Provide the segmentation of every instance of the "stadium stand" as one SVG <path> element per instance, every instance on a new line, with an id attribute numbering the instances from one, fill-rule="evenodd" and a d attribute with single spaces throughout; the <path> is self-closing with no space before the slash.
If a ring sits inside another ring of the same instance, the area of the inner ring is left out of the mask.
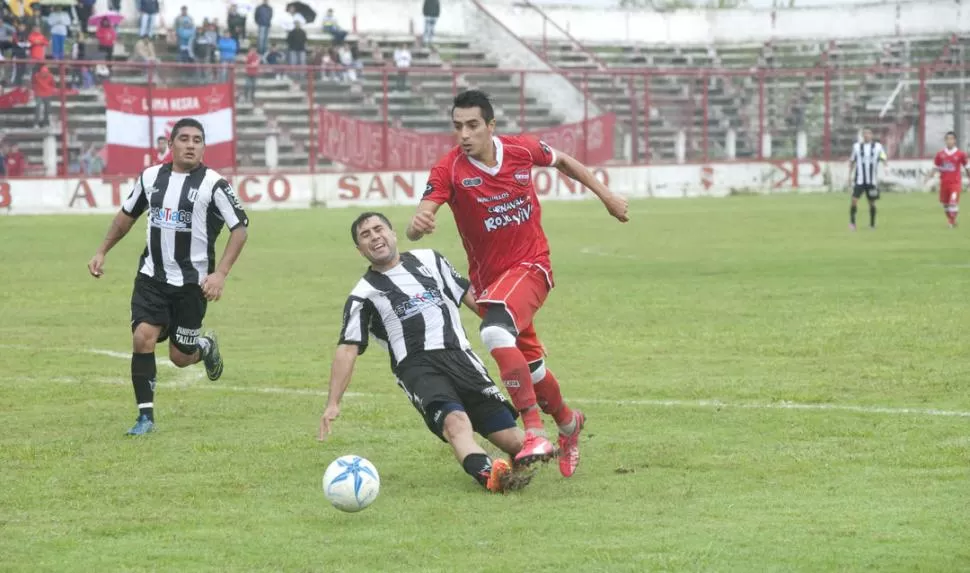
<path id="1" fill-rule="evenodd" d="M 724 159 L 729 130 L 736 134 L 736 158 L 758 157 L 761 132 L 773 135 L 772 157 L 793 157 L 799 130 L 808 133 L 808 155 L 821 155 L 827 146 L 837 156 L 850 147 L 861 125 L 874 126 L 891 154 L 904 153 L 904 135 L 918 118 L 918 86 L 913 65 L 965 63 L 970 37 L 871 38 L 852 42 L 776 42 L 764 44 L 658 46 L 628 43 L 579 45 L 566 41 L 534 39 L 531 46 L 591 97 L 603 110 L 617 113 L 619 134 L 629 138 L 636 132 L 638 156 L 656 162 L 675 160 L 677 138 L 684 132 L 690 158 Z M 336 81 L 319 66 L 313 73 L 312 96 L 315 104 L 365 120 L 380 121 L 386 109 L 389 124 L 433 132 L 447 129 L 446 112 L 453 94 L 466 88 L 482 88 L 494 96 L 499 129 L 509 132 L 558 125 L 564 120 L 520 89 L 518 75 L 498 69 L 498 62 L 467 39 L 438 35 L 433 49 L 415 46 L 412 36 L 350 36 L 346 40 L 357 54 L 361 73 L 355 81 Z M 279 132 L 279 166 L 292 170 L 306 168 L 310 133 L 308 75 L 281 73 L 264 65 L 260 70 L 256 102 L 236 102 L 237 158 L 240 168 L 265 169 L 265 136 L 270 130 Z M 72 165 L 86 148 L 104 143 L 104 100 L 95 86 L 71 91 L 65 98 L 69 154 Z M 16 141 L 32 166 L 42 163 L 44 138 L 48 133 L 61 134 L 60 100 L 53 98 L 50 127 L 34 128 L 32 104 L 0 109 L 4 137 Z M 136 39 L 135 29 L 121 29 L 111 81 L 145 84 L 145 70 L 124 66 Z M 403 43 L 411 46 L 413 61 L 406 81 L 398 83 L 392 52 Z M 949 91 L 928 91 L 926 111 L 944 114 L 955 105 Z M 308 46 L 312 63 L 333 45 L 329 34 L 310 32 Z M 207 81 L 198 74 L 163 70 L 157 78 L 166 85 Z M 175 61 L 178 49 L 161 35 L 154 40 L 160 61 Z M 244 41 L 237 57 L 236 90 L 241 94 L 245 82 L 244 59 L 251 38 Z M 828 143 L 824 138 L 825 97 L 838 121 L 831 121 Z M 649 105 L 648 130 L 642 127 L 644 105 Z M 281 43 L 282 31 L 275 30 L 269 43 Z M 940 70 L 933 79 L 944 79 L 953 75 Z"/>

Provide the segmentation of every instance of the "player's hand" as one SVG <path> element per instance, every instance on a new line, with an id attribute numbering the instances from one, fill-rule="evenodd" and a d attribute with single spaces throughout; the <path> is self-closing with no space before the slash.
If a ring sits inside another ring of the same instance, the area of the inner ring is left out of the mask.
<path id="1" fill-rule="evenodd" d="M 608 196 L 604 197 L 603 202 L 610 214 L 621 222 L 629 222 L 628 211 L 628 200 L 624 197 L 615 193 L 610 193 Z"/>
<path id="2" fill-rule="evenodd" d="M 100 278 L 104 273 L 103 268 L 105 256 L 106 255 L 98 253 L 89 261 L 88 266 L 89 273 L 95 278 Z"/>
<path id="3" fill-rule="evenodd" d="M 436 227 L 436 218 L 435 213 L 428 211 L 420 211 L 416 213 L 411 222 L 411 229 L 423 236 L 429 234 L 433 233 Z"/>
<path id="4" fill-rule="evenodd" d="M 318 436 L 318 441 L 324 441 L 331 433 L 331 425 L 334 419 L 336 419 L 339 415 L 340 410 L 338 405 L 328 405 L 321 417 Z"/>
<path id="5" fill-rule="evenodd" d="M 201 286 L 203 294 L 208 301 L 213 302 L 218 301 L 222 294 L 226 277 L 223 273 L 217 271 L 208 275 L 202 281 Z"/>

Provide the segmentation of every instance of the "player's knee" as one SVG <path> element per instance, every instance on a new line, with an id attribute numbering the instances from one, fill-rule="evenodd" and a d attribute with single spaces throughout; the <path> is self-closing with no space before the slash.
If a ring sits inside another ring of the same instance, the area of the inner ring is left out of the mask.
<path id="1" fill-rule="evenodd" d="M 533 383 L 539 383 L 545 378 L 547 371 L 543 358 L 529 363 L 530 372 Z"/>
<path id="2" fill-rule="evenodd" d="M 483 343 L 490 352 L 498 348 L 506 348 L 515 347 L 517 330 L 513 319 L 506 309 L 500 305 L 490 305 L 486 312 L 481 324 L 480 335 Z"/>
<path id="3" fill-rule="evenodd" d="M 472 434 L 473 430 L 471 422 L 466 412 L 462 410 L 453 410 L 444 416 L 441 427 L 441 433 L 450 444 L 456 440 Z"/>
<path id="4" fill-rule="evenodd" d="M 133 346 L 133 350 L 138 353 L 144 353 L 153 352 L 159 335 L 158 328 L 142 323 L 135 327 L 132 334 Z"/>
<path id="5" fill-rule="evenodd" d="M 170 344 L 169 349 L 169 358 L 171 362 L 179 368 L 183 368 L 195 364 L 198 360 L 196 355 L 197 349 L 190 351 L 192 349 L 180 348 L 174 344 Z"/>

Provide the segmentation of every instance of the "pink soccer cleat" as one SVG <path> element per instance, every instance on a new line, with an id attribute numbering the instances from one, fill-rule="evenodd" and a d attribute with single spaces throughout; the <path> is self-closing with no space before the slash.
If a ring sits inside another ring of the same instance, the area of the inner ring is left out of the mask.
<path id="1" fill-rule="evenodd" d="M 575 472 L 579 464 L 580 456 L 578 445 L 580 435 L 585 423 L 585 416 L 581 411 L 575 410 L 574 413 L 576 423 L 576 427 L 572 434 L 567 436 L 560 433 L 558 440 L 559 451 L 559 466 L 561 474 L 565 477 L 571 477 Z"/>
<path id="2" fill-rule="evenodd" d="M 547 438 L 527 432 L 522 448 L 515 457 L 514 460 L 516 466 L 527 466 L 537 462 L 545 462 L 556 456 L 556 452 L 552 444 Z"/>

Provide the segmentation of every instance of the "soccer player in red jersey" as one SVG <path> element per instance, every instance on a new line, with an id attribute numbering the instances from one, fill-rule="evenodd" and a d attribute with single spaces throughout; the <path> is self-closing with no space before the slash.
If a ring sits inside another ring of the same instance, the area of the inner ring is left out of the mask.
<path id="1" fill-rule="evenodd" d="M 956 135 L 952 131 L 945 134 L 945 148 L 937 153 L 934 160 L 935 171 L 929 174 L 926 180 L 930 181 L 938 171 L 940 176 L 939 200 L 942 205 L 951 228 L 956 226 L 959 209 L 959 201 L 962 188 L 962 177 L 961 166 L 970 179 L 970 169 L 968 169 L 968 156 L 964 151 L 958 148 Z"/>
<path id="2" fill-rule="evenodd" d="M 530 136 L 495 136 L 494 112 L 486 93 L 473 89 L 459 94 L 453 102 L 452 119 L 458 145 L 432 168 L 423 197 L 407 230 L 408 239 L 417 240 L 435 230 L 437 209 L 444 203 L 449 203 L 469 261 L 469 275 L 482 319 L 480 331 L 482 341 L 494 358 L 515 407 L 521 412 L 526 432 L 525 444 L 514 460 L 521 466 L 550 459 L 557 453 L 545 435 L 538 408 L 554 418 L 559 429 L 560 472 L 571 477 L 579 463 L 578 439 L 586 419 L 582 413 L 565 405 L 557 379 L 544 363 L 545 352 L 532 322 L 554 284 L 548 242 L 541 224 L 541 208 L 532 180 L 532 167 L 555 167 L 596 194 L 612 216 L 623 222 L 628 221 L 626 198 L 613 193 L 579 161 Z"/>

